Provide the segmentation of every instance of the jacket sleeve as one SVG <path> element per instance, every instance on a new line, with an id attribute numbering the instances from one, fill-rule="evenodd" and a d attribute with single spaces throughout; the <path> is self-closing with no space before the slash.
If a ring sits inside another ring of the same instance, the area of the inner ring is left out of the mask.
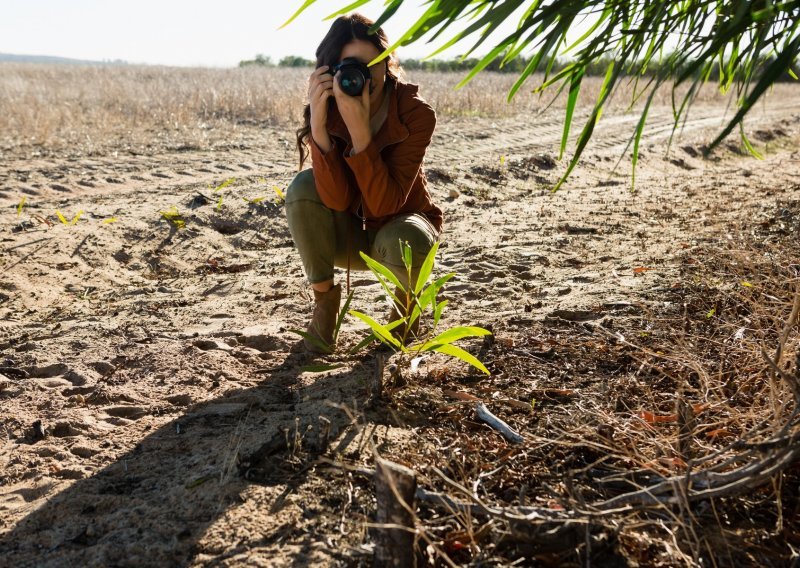
<path id="1" fill-rule="evenodd" d="M 318 195 L 325 206 L 336 211 L 347 211 L 355 198 L 357 193 L 355 189 L 351 187 L 346 165 L 339 149 L 340 142 L 332 137 L 333 147 L 327 152 L 323 152 L 310 136 L 309 145 L 311 150 L 313 174 Z"/>
<path id="2" fill-rule="evenodd" d="M 355 155 L 343 157 L 354 174 L 366 209 L 372 217 L 380 217 L 391 215 L 400 210 L 407 200 L 415 179 L 419 174 L 426 150 L 431 141 L 436 122 L 435 111 L 426 103 L 418 98 L 416 107 L 405 123 L 410 135 L 397 145 L 385 160 L 381 155 L 373 140 L 365 149 Z"/>

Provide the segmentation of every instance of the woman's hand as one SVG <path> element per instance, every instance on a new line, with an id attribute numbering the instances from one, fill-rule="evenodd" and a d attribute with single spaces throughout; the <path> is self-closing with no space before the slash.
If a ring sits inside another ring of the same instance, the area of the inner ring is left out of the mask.
<path id="1" fill-rule="evenodd" d="M 359 153 L 367 147 L 371 140 L 370 123 L 370 85 L 369 80 L 365 85 L 360 96 L 351 96 L 343 92 L 339 83 L 338 72 L 333 83 L 333 92 L 339 112 L 349 131 L 355 153 Z"/>
<path id="2" fill-rule="evenodd" d="M 328 72 L 329 66 L 322 66 L 314 70 L 309 79 L 308 98 L 311 113 L 310 122 L 312 138 L 317 144 L 323 152 L 329 151 L 333 145 L 326 128 L 328 106 L 327 102 L 329 97 L 334 94 L 333 88 L 334 78 Z"/>

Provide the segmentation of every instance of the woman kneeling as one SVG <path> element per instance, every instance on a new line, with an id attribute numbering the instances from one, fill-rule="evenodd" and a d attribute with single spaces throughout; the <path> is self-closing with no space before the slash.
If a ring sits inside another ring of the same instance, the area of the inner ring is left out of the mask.
<path id="1" fill-rule="evenodd" d="M 318 352 L 333 351 L 335 324 L 341 300 L 341 285 L 334 283 L 334 266 L 357 270 L 367 270 L 358 252 L 364 252 L 390 269 L 407 288 L 408 275 L 402 260 L 401 241 L 411 245 L 414 269 L 418 268 L 441 233 L 442 211 L 431 200 L 421 165 L 436 124 L 435 112 L 418 94 L 418 87 L 401 81 L 401 70 L 393 56 L 367 68 L 389 45 L 384 32 L 367 33 L 373 22 L 358 14 L 337 18 L 316 51 L 316 70 L 311 74 L 303 127 L 296 133 L 301 169 L 310 150 L 312 168 L 300 172 L 287 189 L 286 208 L 289 227 L 315 298 L 314 312 L 307 331 L 316 341 L 305 340 L 306 349 Z"/>

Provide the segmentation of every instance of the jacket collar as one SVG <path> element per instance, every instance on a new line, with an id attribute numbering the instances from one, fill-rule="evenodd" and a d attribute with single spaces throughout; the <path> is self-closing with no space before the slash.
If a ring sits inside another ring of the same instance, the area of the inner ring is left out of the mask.
<path id="1" fill-rule="evenodd" d="M 407 88 L 405 84 L 396 82 L 389 95 L 389 106 L 387 116 L 383 125 L 373 137 L 373 141 L 379 152 L 388 146 L 401 142 L 409 136 L 409 132 L 406 126 L 401 122 L 399 114 L 399 99 Z M 333 135 L 347 142 L 349 147 L 351 143 L 351 136 L 335 104 L 329 111 L 328 120 L 327 120 L 329 132 Z"/>

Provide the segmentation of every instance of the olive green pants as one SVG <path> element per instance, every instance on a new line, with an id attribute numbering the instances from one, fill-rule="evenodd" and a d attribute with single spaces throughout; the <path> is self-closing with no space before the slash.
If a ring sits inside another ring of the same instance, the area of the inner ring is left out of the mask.
<path id="1" fill-rule="evenodd" d="M 398 216 L 377 230 L 363 230 L 361 220 L 349 212 L 340 212 L 327 208 L 319 198 L 311 168 L 297 174 L 288 188 L 286 196 L 286 211 L 289 228 L 296 247 L 300 255 L 308 281 L 312 284 L 326 281 L 334 277 L 334 266 L 356 270 L 367 270 L 368 268 L 358 253 L 362 251 L 391 270 L 403 284 L 407 285 L 407 273 L 402 260 L 401 241 L 407 242 L 412 248 L 413 268 L 418 269 L 438 237 L 438 233 L 425 216 L 420 214 Z M 415 269 L 412 273 L 412 283 L 416 273 Z"/>

